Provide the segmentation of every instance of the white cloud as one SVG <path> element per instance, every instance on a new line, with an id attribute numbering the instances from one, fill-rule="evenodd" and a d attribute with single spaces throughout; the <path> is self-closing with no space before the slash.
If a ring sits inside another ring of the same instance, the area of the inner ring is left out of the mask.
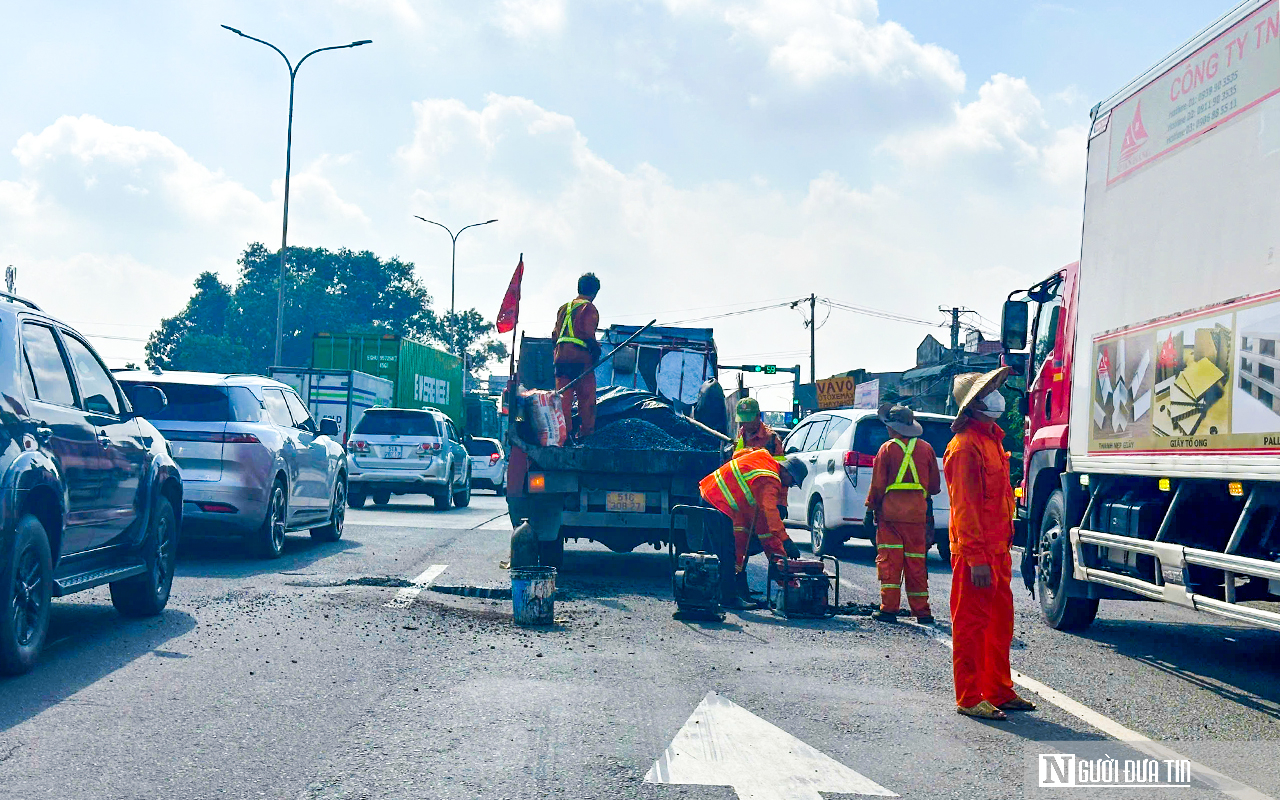
<path id="1" fill-rule="evenodd" d="M 522 39 L 557 33 L 564 27 L 566 20 L 566 0 L 500 0 L 496 10 L 498 24 L 509 36 Z"/>
<path id="2" fill-rule="evenodd" d="M 891 86 L 912 82 L 936 83 L 955 92 L 963 91 L 965 78 L 955 54 L 935 45 L 918 43 L 910 32 L 894 22 L 879 22 L 876 0 L 759 0 L 751 5 L 734 5 L 725 12 L 725 19 L 738 35 L 759 41 L 769 48 L 768 60 L 771 67 L 788 76 L 804 88 L 833 77 L 868 78 Z"/>

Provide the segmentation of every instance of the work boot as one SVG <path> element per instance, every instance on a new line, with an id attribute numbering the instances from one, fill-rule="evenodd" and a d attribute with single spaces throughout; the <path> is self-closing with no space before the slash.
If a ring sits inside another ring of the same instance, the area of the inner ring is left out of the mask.
<path id="1" fill-rule="evenodd" d="M 872 618 L 878 621 L 892 623 L 896 623 L 898 620 L 898 616 L 896 612 L 893 612 L 881 610 L 876 610 L 871 615 Z"/>
<path id="2" fill-rule="evenodd" d="M 933 625 L 935 622 L 935 618 L 930 614 L 924 614 L 916 617 L 917 623 L 921 625 Z"/>

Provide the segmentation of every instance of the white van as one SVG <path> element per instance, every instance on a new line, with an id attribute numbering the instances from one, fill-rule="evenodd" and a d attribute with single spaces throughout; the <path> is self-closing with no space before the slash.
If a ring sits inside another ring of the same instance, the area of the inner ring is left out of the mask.
<path id="1" fill-rule="evenodd" d="M 850 538 L 859 537 L 874 541 L 876 531 L 865 523 L 867 493 L 871 482 L 874 457 L 882 444 L 891 436 L 873 409 L 843 409 L 816 413 L 800 421 L 784 441 L 784 453 L 799 456 L 810 470 L 803 485 L 792 487 L 788 493 L 787 520 L 806 524 L 811 530 L 813 553 L 828 554 Z M 941 472 L 943 452 L 953 436 L 950 427 L 955 417 L 928 413 L 915 413 L 915 419 L 924 428 L 922 437 L 935 451 Z M 936 544 L 943 561 L 950 563 L 948 532 L 949 502 L 944 477 L 940 493 L 932 497 Z"/>

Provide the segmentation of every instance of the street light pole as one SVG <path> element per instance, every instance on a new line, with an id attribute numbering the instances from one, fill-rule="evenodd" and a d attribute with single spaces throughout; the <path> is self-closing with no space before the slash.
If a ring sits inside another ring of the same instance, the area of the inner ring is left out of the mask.
<path id="1" fill-rule="evenodd" d="M 470 224 L 462 228 L 455 234 L 446 226 L 438 222 L 432 221 L 418 215 L 413 215 L 420 220 L 441 227 L 450 235 L 452 243 L 451 276 L 451 291 L 450 314 L 451 318 L 455 313 L 456 287 L 456 242 L 461 233 L 470 228 L 489 224 L 499 221 L 495 218 L 484 222 Z M 456 341 L 451 343 L 456 352 L 457 346 Z"/>
<path id="2" fill-rule="evenodd" d="M 323 51 L 352 48 L 371 43 L 371 40 L 358 40 L 345 45 L 319 48 L 304 55 L 296 65 L 292 64 L 287 56 L 277 47 L 269 42 L 245 34 L 239 30 L 223 24 L 222 27 L 244 38 L 266 45 L 279 54 L 285 62 L 290 74 L 290 86 L 287 133 L 285 182 L 284 187 L 282 233 L 278 282 L 277 314 L 273 364 L 279 366 L 282 361 L 284 298 L 284 289 L 286 266 L 288 215 L 290 190 L 292 125 L 296 76 L 301 66 L 310 56 Z"/>

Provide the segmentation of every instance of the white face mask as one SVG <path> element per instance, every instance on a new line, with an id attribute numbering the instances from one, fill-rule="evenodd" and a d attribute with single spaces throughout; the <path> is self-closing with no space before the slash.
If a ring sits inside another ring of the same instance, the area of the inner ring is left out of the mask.
<path id="1" fill-rule="evenodd" d="M 1005 412 L 1005 397 L 998 391 L 993 391 L 986 396 L 983 400 L 983 408 L 979 410 L 984 416 L 994 419 L 998 418 Z"/>

